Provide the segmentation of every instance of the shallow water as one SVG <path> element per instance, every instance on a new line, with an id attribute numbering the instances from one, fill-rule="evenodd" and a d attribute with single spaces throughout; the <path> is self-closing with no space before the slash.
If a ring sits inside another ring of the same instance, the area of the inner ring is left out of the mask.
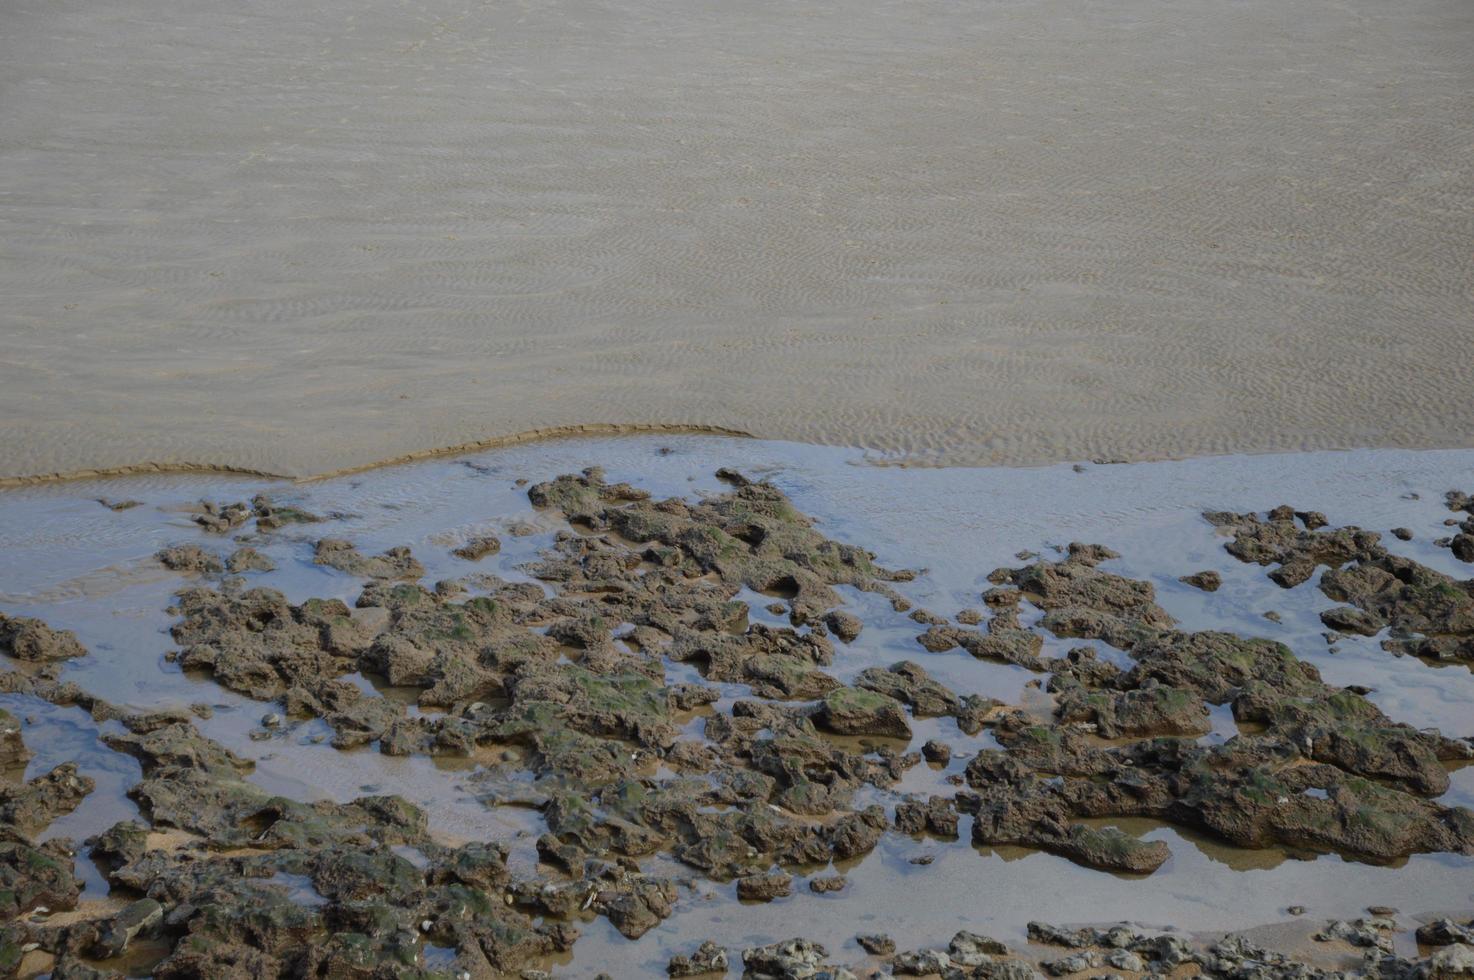
<path id="1" fill-rule="evenodd" d="M 775 438 L 858 445 L 915 459 L 978 463 L 1388 445 L 1469 447 L 1474 375 L 1466 355 L 1474 259 L 1472 6 L 1463 0 L 1111 0 L 744 0 L 314 1 L 8 0 L 0 17 L 0 418 L 0 478 L 153 462 L 225 464 L 299 476 L 550 426 L 607 423 L 710 424 Z"/>
<path id="2" fill-rule="evenodd" d="M 312 542 L 320 536 L 349 537 L 365 554 L 407 543 L 427 569 L 426 582 L 484 571 L 515 579 L 561 525 L 530 506 L 519 480 L 536 481 L 592 465 L 661 495 L 718 491 L 714 470 L 727 465 L 774 482 L 831 537 L 872 548 L 884 566 L 925 569 L 899 589 L 918 605 L 947 616 L 978 604 L 987 573 L 1026 549 L 1044 552 L 1075 540 L 1104 543 L 1123 555 L 1107 568 L 1153 582 L 1161 604 L 1188 629 L 1217 628 L 1282 640 L 1334 684 L 1363 684 L 1391 718 L 1455 735 L 1474 735 L 1474 674 L 1465 666 L 1436 667 L 1382 652 L 1374 639 L 1345 639 L 1329 650 L 1317 614 L 1333 603 L 1309 585 L 1288 592 L 1222 551 L 1223 539 L 1199 516 L 1204 509 L 1263 510 L 1281 503 L 1324 511 L 1333 525 L 1413 529 L 1410 543 L 1385 537 L 1388 548 L 1461 578 L 1474 571 L 1431 542 L 1444 533 L 1443 491 L 1474 484 L 1474 452 L 1373 451 L 1228 458 L 1146 464 L 1025 469 L 895 469 L 861 465 L 856 453 L 794 444 L 696 437 L 562 441 L 410 465 L 312 484 L 174 476 L 69 483 L 0 492 L 0 609 L 75 630 L 92 655 L 67 664 L 63 676 L 112 701 L 141 708 L 206 703 L 216 708 L 200 729 L 258 762 L 251 780 L 282 795 L 347 800 L 367 792 L 399 793 L 428 809 L 434 830 L 445 837 L 511 840 L 515 863 L 530 867 L 541 820 L 534 809 L 485 802 L 516 795 L 469 761 L 386 757 L 371 749 L 342 752 L 315 741 L 327 728 L 309 721 L 261 743 L 246 737 L 270 706 L 230 693 L 167 662 L 170 595 L 188 581 L 151 559 L 160 547 L 185 541 L 229 551 L 231 538 L 207 534 L 191 523 L 189 507 L 200 500 L 235 501 L 265 490 L 278 502 L 344 516 L 327 524 L 291 526 L 251 541 L 278 569 L 247 577 L 299 601 L 312 596 L 356 597 L 359 580 L 311 563 Z M 711 937 L 733 948 L 803 933 L 856 960 L 855 932 L 887 931 L 904 947 L 941 943 L 962 926 L 1021 944 L 1026 921 L 1094 922 L 1124 919 L 1196 931 L 1239 929 L 1281 921 L 1287 905 L 1307 905 L 1311 918 L 1354 916 L 1370 903 L 1396 906 L 1411 916 L 1474 907 L 1474 857 L 1423 854 L 1391 867 L 1233 847 L 1203 836 L 1142 821 L 1111 822 L 1172 846 L 1170 862 L 1148 877 L 1117 877 L 1024 849 L 979 850 L 968 844 L 967 819 L 955 843 L 888 834 L 873 853 L 842 868 L 851 885 L 836 895 L 814 895 L 799 880 L 793 897 L 766 905 L 738 904 L 731 886 L 700 881 L 683 890 L 677 913 L 637 943 L 626 941 L 603 919 L 591 920 L 560 974 L 630 976 L 663 968 L 667 956 Z M 0 704 L 27 721 L 31 776 L 71 757 L 99 783 L 95 793 L 49 832 L 81 838 L 137 812 L 122 794 L 139 775 L 136 762 L 95 745 L 97 726 L 81 711 L 8 696 Z M 844 681 L 866 667 L 914 658 L 952 689 L 1026 703 L 1038 675 L 953 652 L 929 655 L 913 642 L 919 628 L 878 596 L 841 590 L 867 626 L 855 644 L 841 645 L 831 672 Z M 917 766 L 893 792 L 867 791 L 883 803 L 903 792 L 938 792 L 992 736 L 963 737 L 950 718 L 917 721 L 914 745 L 938 736 L 958 750 L 949 767 Z M 488 529 L 502 538 L 503 551 L 472 566 L 449 554 L 465 538 Z M 1474 766 L 1457 771 L 1444 802 L 1474 805 Z M 1204 569 L 1219 571 L 1223 588 L 1208 595 L 1177 582 L 1177 576 Z M 1236 732 L 1231 716 L 1218 711 L 1210 741 Z M 90 898 L 102 895 L 103 880 L 83 862 Z M 117 513 L 96 503 L 98 497 L 144 503 Z M 756 595 L 747 595 L 754 620 L 772 619 Z M 1046 641 L 1046 653 L 1060 653 L 1081 641 Z M 688 680 L 689 666 L 669 665 L 670 681 Z M 719 685 L 729 701 L 746 692 L 742 685 Z M 921 854 L 936 857 L 928 867 L 908 863 Z"/>

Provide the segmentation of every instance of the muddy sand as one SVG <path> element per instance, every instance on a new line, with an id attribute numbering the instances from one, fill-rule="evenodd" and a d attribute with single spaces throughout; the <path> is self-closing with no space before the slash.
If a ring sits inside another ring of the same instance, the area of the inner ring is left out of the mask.
<path id="1" fill-rule="evenodd" d="M 773 438 L 866 447 L 880 457 L 926 462 L 1003 463 L 1367 446 L 1468 447 L 1474 395 L 1467 341 L 1474 327 L 1473 6 L 1459 0 L 1010 2 L 578 3 L 468 5 L 439 0 L 383 4 L 129 0 L 15 0 L 0 32 L 0 478 L 152 463 L 225 465 L 298 477 L 538 429 L 582 424 L 712 426 Z"/>
<path id="2" fill-rule="evenodd" d="M 753 979 L 903 975 L 1030 980 L 1042 976 L 1458 977 L 1474 969 L 1474 672 L 1474 558 L 1458 542 L 1474 535 L 1474 453 L 1375 451 L 1023 469 L 906 469 L 859 466 L 856 451 L 690 436 L 557 442 L 406 465 L 307 485 L 219 476 L 151 476 L 51 484 L 0 493 L 0 967 L 30 977 L 411 977 L 739 975 Z"/>

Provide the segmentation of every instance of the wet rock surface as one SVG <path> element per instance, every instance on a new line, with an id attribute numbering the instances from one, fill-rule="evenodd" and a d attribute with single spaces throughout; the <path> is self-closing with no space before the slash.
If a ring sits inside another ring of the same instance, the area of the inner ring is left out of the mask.
<path id="1" fill-rule="evenodd" d="M 37 662 L 50 662 L 85 656 L 86 651 L 71 631 L 53 629 L 40 620 L 28 617 L 13 617 L 0 613 L 0 653 L 10 656 L 22 661 Z"/>
<path id="2" fill-rule="evenodd" d="M 1409 654 L 1433 661 L 1474 661 L 1474 580 L 1458 580 L 1385 548 L 1378 533 L 1351 527 L 1321 530 L 1307 528 L 1283 505 L 1262 517 L 1256 514 L 1209 513 L 1205 518 L 1232 536 L 1225 549 L 1241 560 L 1274 567 L 1268 577 L 1287 589 L 1305 583 L 1322 567 L 1319 590 L 1342 606 L 1327 611 L 1322 618 L 1331 628 L 1374 636 L 1386 631 L 1381 647 L 1394 654 Z M 1450 494 L 1450 505 L 1468 506 L 1465 497 Z"/>
<path id="3" fill-rule="evenodd" d="M 300 802 L 251 783 L 252 763 L 201 732 L 189 711 L 130 712 L 58 677 L 58 662 L 87 653 L 73 636 L 34 619 L 0 617 L 0 650 L 43 671 L 0 674 L 0 690 L 81 708 L 102 724 L 101 743 L 138 761 L 142 776 L 127 792 L 139 811 L 84 844 L 121 906 L 59 926 L 21 921 L 33 907 L 75 908 L 77 844 L 38 838 L 95 787 L 69 763 L 0 788 L 0 904 L 10 941 L 50 955 L 56 976 L 80 976 L 147 943 L 156 977 L 391 977 L 516 975 L 568 950 L 593 918 L 635 941 L 692 902 L 686 877 L 713 880 L 746 902 L 784 902 L 800 887 L 844 902 L 847 879 L 829 868 L 873 852 L 888 835 L 910 846 L 962 837 L 982 849 L 1024 846 L 1119 875 L 1150 875 L 1171 858 L 1169 844 L 1127 830 L 1138 817 L 1195 830 L 1243 848 L 1285 848 L 1383 864 L 1424 852 L 1474 853 L 1474 813 L 1441 803 L 1451 767 L 1474 759 L 1468 740 L 1393 722 L 1359 690 L 1332 685 L 1284 644 L 1257 637 L 1181 628 L 1148 583 L 1113 571 L 1116 552 L 1083 542 L 990 574 L 978 609 L 953 621 L 912 607 L 895 586 L 914 577 L 822 533 L 777 488 L 727 471 L 728 490 L 695 500 L 659 499 L 592 469 L 528 487 L 528 501 L 563 527 L 526 567 L 528 582 L 479 575 L 426 588 L 423 567 L 405 547 L 368 557 L 347 539 L 317 539 L 312 560 L 361 581 L 353 597 L 294 599 L 280 590 L 211 577 L 176 594 L 171 634 L 179 667 L 260 703 L 253 738 L 280 739 L 316 731 L 338 749 L 476 762 L 482 802 L 536 811 L 535 866 L 512 862 L 508 840 L 448 842 L 431 833 L 425 810 L 400 797 L 369 792 L 345 802 Z M 1267 515 L 1210 513 L 1236 558 L 1265 565 L 1284 588 L 1320 579 L 1330 629 L 1385 638 L 1386 649 L 1442 660 L 1472 658 L 1474 590 L 1386 550 L 1374 532 L 1330 527 L 1322 515 L 1279 507 Z M 943 946 L 898 950 L 884 935 L 861 936 L 858 948 L 896 975 L 1015 978 L 1195 970 L 1206 976 L 1336 976 L 1233 937 L 1209 944 L 1133 927 L 1074 930 L 1038 925 L 1026 950 L 964 930 Z M 730 952 L 710 941 L 669 958 L 669 976 L 696 976 L 738 965 L 750 977 L 867 976 L 860 954 L 796 938 Z M 1382 919 L 1327 923 L 1318 935 L 1364 952 L 1366 976 L 1411 977 L 1458 969 L 1473 926 L 1449 918 L 1426 924 L 1417 937 L 1443 960 L 1398 960 Z M 850 590 L 878 595 L 915 625 L 916 658 L 854 670 L 845 659 L 864 629 Z M 1037 673 L 1037 698 L 1025 707 L 950 688 L 926 664 L 953 651 Z M 270 571 L 272 562 L 249 545 L 225 557 L 185 543 L 158 554 L 168 568 L 204 576 Z M 320 519 L 259 499 L 195 515 L 206 531 L 225 533 L 254 518 L 260 531 Z M 0 712 L 0 763 L 21 767 L 29 756 L 17 718 Z M 904 793 L 898 784 L 928 765 L 950 771 L 945 792 Z M 918 728 L 942 718 L 975 742 L 962 751 Z M 501 542 L 486 535 L 454 551 L 468 562 L 496 553 Z M 1204 739 L 1225 710 L 1240 729 L 1231 739 Z M 778 611 L 776 622 L 754 619 L 753 592 Z M 373 696 L 363 679 L 378 678 L 403 696 Z M 1061 657 L 1048 653 L 1045 639 L 1080 641 Z M 1218 576 L 1182 579 L 1209 592 Z"/>

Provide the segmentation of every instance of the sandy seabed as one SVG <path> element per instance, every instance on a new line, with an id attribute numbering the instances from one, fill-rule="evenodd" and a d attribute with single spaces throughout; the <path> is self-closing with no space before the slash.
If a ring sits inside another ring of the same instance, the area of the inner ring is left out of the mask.
<path id="1" fill-rule="evenodd" d="M 717 427 L 767 437 L 867 447 L 879 458 L 935 463 L 1014 463 L 1315 448 L 1474 445 L 1474 162 L 1474 7 L 1462 0 L 1243 2 L 756 2 L 325 3 L 15 0 L 0 29 L 0 479 L 152 464 L 228 466 L 299 477 L 516 433 L 582 424 Z"/>

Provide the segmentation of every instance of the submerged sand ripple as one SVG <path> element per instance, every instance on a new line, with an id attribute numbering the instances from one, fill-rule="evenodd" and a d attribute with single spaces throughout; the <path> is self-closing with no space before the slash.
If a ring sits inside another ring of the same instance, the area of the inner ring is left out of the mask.
<path id="1" fill-rule="evenodd" d="M 121 0 L 104 15 L 78 0 L 19 0 L 0 34 L 0 323 L 0 478 L 150 463 L 212 465 L 301 476 L 514 433 L 582 423 L 710 425 L 784 439 L 853 444 L 924 462 L 1014 462 L 1371 445 L 1470 446 L 1474 183 L 1470 162 L 1474 8 L 1445 0 L 1203 3 L 822 3 L 457 5 L 438 0 L 365 8 L 360 5 Z"/>

